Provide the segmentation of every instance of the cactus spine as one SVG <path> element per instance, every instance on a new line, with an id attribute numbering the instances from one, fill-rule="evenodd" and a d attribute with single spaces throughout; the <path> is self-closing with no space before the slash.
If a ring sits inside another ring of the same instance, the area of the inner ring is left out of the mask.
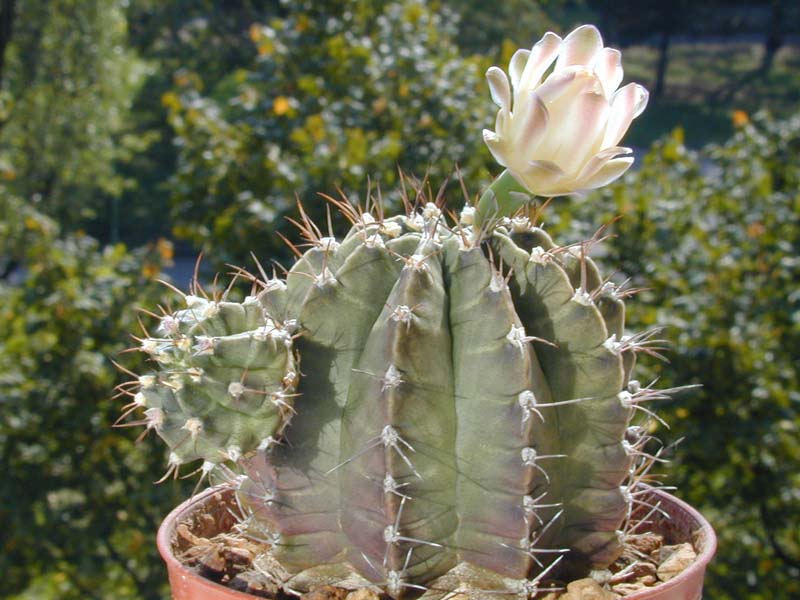
<path id="1" fill-rule="evenodd" d="M 461 225 L 448 226 L 438 206 L 431 205 L 387 220 L 346 208 L 354 227 L 341 242 L 323 236 L 305 219 L 306 234 L 313 243 L 284 278 L 258 280 L 256 292 L 241 303 L 187 296 L 185 309 L 162 317 L 157 336 L 140 341 L 158 369 L 139 378 L 131 409 L 144 408 L 145 424 L 169 444 L 171 468 L 200 459 L 203 475 L 225 462 L 237 462 L 244 474 L 236 478 L 248 534 L 271 542 L 273 555 L 293 576 L 286 584 L 301 589 L 348 578 L 380 587 L 391 595 L 440 595 L 442 589 L 460 589 L 476 595 L 499 592 L 528 598 L 545 575 L 582 573 L 609 565 L 620 553 L 620 538 L 636 496 L 628 487 L 642 443 L 641 429 L 632 423 L 639 399 L 650 393 L 629 380 L 637 344 L 623 337 L 624 305 L 615 285 L 604 283 L 582 246 L 558 248 L 546 233 L 521 215 L 483 228 L 471 225 L 471 209 L 464 210 Z"/>

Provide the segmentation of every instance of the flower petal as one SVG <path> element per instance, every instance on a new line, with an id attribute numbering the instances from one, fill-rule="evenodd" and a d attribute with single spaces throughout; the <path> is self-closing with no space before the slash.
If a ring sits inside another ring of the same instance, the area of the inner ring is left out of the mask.
<path id="1" fill-rule="evenodd" d="M 509 121 L 511 117 L 511 113 L 507 109 L 501 108 L 498 112 L 496 118 L 495 126 L 495 130 L 496 134 L 500 137 L 507 136 L 509 132 Z"/>
<path id="2" fill-rule="evenodd" d="M 520 106 L 520 110 L 515 111 L 516 131 L 515 145 L 522 156 L 530 156 L 548 127 L 549 115 L 547 108 L 535 92 L 530 92 L 526 98 L 526 102 Z"/>
<path id="3" fill-rule="evenodd" d="M 610 183 L 615 180 L 628 170 L 634 161 L 634 157 L 623 157 L 610 160 L 590 178 L 587 180 L 578 182 L 578 188 L 584 190 L 596 189 Z"/>
<path id="4" fill-rule="evenodd" d="M 511 109 L 511 90 L 509 84 L 508 78 L 501 68 L 494 66 L 487 69 L 486 76 L 489 86 L 492 99 L 499 107 L 506 109 Z"/>
<path id="5" fill-rule="evenodd" d="M 519 86 L 522 75 L 530 57 L 531 51 L 524 49 L 519 49 L 513 55 L 509 63 L 509 72 L 512 88 L 515 90 L 519 89 Z"/>
<path id="6" fill-rule="evenodd" d="M 606 148 L 594 155 L 585 165 L 578 176 L 578 181 L 585 181 L 589 180 L 607 163 L 612 159 L 632 154 L 632 149 L 626 147 L 614 146 L 615 147 Z"/>
<path id="7" fill-rule="evenodd" d="M 609 105 L 603 94 L 595 91 L 589 91 L 577 95 L 568 105 L 564 102 L 563 110 L 556 114 L 551 111 L 553 124 L 548 131 L 548 136 L 554 136 L 558 138 L 551 155 L 552 159 L 573 175 L 577 175 L 588 160 L 601 149 L 609 113 Z M 554 130 L 555 123 L 559 124 L 558 130 Z"/>
<path id="8" fill-rule="evenodd" d="M 618 50 L 610 48 L 603 48 L 596 58 L 594 68 L 596 73 L 603 85 L 606 96 L 609 99 L 622 82 L 624 72 L 622 67 L 621 54 Z"/>
<path id="9" fill-rule="evenodd" d="M 584 25 L 575 29 L 564 39 L 555 68 L 557 71 L 568 66 L 579 65 L 589 66 L 593 64 L 596 56 L 603 48 L 603 43 L 601 35 L 597 28 L 592 25 Z"/>
<path id="10" fill-rule="evenodd" d="M 548 159 L 557 163 L 574 177 L 588 160 L 592 156 L 601 149 L 609 111 L 609 105 L 602 92 L 602 85 L 593 73 L 583 68 L 576 67 L 577 72 L 567 88 L 557 98 L 545 103 L 550 117 L 547 131 L 539 146 L 535 148 L 535 153 L 528 155 L 532 159 Z M 537 94 L 548 84 L 546 83 L 537 90 Z"/>
<path id="11" fill-rule="evenodd" d="M 557 164 L 551 161 L 543 160 L 533 160 L 528 162 L 530 169 L 528 172 L 551 176 L 563 176 L 565 173 Z"/>
<path id="12" fill-rule="evenodd" d="M 632 120 L 642 112 L 647 104 L 649 95 L 646 89 L 639 84 L 631 83 L 616 91 L 611 99 L 611 113 L 602 146 L 614 146 L 618 144 L 631 124 Z"/>
<path id="13" fill-rule="evenodd" d="M 506 157 L 507 151 L 507 147 L 496 133 L 484 128 L 482 133 L 484 141 L 486 145 L 497 162 L 502 166 L 506 167 L 507 165 Z"/>
<path id="14" fill-rule="evenodd" d="M 560 72 L 555 72 L 548 77 L 541 85 L 536 88 L 536 92 L 538 96 L 545 104 L 549 104 L 553 102 L 566 92 L 579 74 L 578 70 L 574 69 L 570 69 Z"/>
<path id="15" fill-rule="evenodd" d="M 510 168 L 509 170 L 515 178 L 527 188 L 533 195 L 545 196 L 560 195 L 568 192 L 561 192 L 560 190 L 565 189 L 565 184 L 561 183 L 565 176 L 563 170 L 557 165 L 550 161 L 531 161 L 519 170 Z M 567 183 L 566 187 L 570 187 Z"/>
<path id="16" fill-rule="evenodd" d="M 540 82 L 542 77 L 558 54 L 563 40 L 557 35 L 551 32 L 547 32 L 531 49 L 528 59 L 517 86 L 515 86 L 515 92 L 519 91 L 522 92 L 534 89 Z"/>

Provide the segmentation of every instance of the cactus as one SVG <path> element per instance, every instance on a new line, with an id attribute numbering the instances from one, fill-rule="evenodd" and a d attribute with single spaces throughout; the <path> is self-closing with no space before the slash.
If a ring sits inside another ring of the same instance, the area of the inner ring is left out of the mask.
<path id="1" fill-rule="evenodd" d="M 495 66 L 486 73 L 498 111 L 495 131 L 484 130 L 484 140 L 506 171 L 453 224 L 435 203 L 406 202 L 407 214 L 386 218 L 379 202 L 367 211 L 330 198 L 353 224 L 344 240 L 325 237 L 303 211 L 300 226 L 309 245 L 283 279 L 251 276 L 254 291 L 241 303 L 195 293 L 185 296 L 185 309 L 160 316 L 159 332 L 140 341 L 159 368 L 122 388 L 133 399 L 125 414 L 144 409 L 142 424 L 162 437 L 170 447 L 168 476 L 184 464 L 201 459 L 200 478 L 221 469 L 236 486 L 244 534 L 268 542 L 287 590 L 304 590 L 328 583 L 378 587 L 394 597 L 409 595 L 432 599 L 454 591 L 478 597 L 534 597 L 547 578 L 576 576 L 607 567 L 619 556 L 625 536 L 636 529 L 635 508 L 650 512 L 638 486 L 659 456 L 646 453 L 652 438 L 643 424 L 654 415 L 642 403 L 666 395 L 630 379 L 637 350 L 659 355 L 652 333 L 624 336 L 626 290 L 604 280 L 587 254 L 597 240 L 561 248 L 529 217 L 530 194 L 557 195 L 593 189 L 618 178 L 632 163 L 631 151 L 616 144 L 647 102 L 647 91 L 633 83 L 616 90 L 623 76 L 618 51 L 604 48 L 598 30 L 583 25 L 563 40 L 550 32 L 530 50 L 515 52 L 507 76 Z M 239 475 L 222 465 L 231 461 L 240 467 Z"/>
<path id="2" fill-rule="evenodd" d="M 559 248 L 541 228 L 521 214 L 481 227 L 472 224 L 475 209 L 465 208 L 459 224 L 449 224 L 435 203 L 386 219 L 342 204 L 354 225 L 343 241 L 324 236 L 305 218 L 303 227 L 312 247 L 300 256 L 285 278 L 253 278 L 256 291 L 241 303 L 187 294 L 184 309 L 161 317 L 157 335 L 140 341 L 159 368 L 135 380 L 130 409 L 144 408 L 144 424 L 168 443 L 171 470 L 200 459 L 202 475 L 231 460 L 243 468 L 236 478 L 245 534 L 271 542 L 273 555 L 292 576 L 285 584 L 296 590 L 349 579 L 382 588 L 394 597 L 446 589 L 511 593 L 525 597 L 536 591 L 545 576 L 581 574 L 609 565 L 617 556 L 636 497 L 633 485 L 646 437 L 633 419 L 640 402 L 656 393 L 629 380 L 636 350 L 647 345 L 645 337 L 624 337 L 624 292 L 601 277 L 584 244 Z"/>

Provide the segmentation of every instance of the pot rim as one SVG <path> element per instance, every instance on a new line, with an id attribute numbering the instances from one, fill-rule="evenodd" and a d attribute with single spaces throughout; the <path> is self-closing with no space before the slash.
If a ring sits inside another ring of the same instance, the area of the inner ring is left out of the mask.
<path id="1" fill-rule="evenodd" d="M 683 512 L 696 524 L 695 535 L 702 545 L 692 565 L 687 568 L 674 578 L 630 595 L 624 596 L 622 600 L 643 600 L 653 597 L 654 593 L 664 594 L 685 584 L 691 579 L 702 575 L 717 550 L 717 538 L 712 526 L 700 512 L 684 501 L 666 492 L 643 484 L 642 488 L 650 488 L 650 493 L 658 497 L 663 509 L 670 515 L 674 515 L 675 511 Z M 179 505 L 168 514 L 159 527 L 157 535 L 157 547 L 169 570 L 176 573 L 183 579 L 199 579 L 197 583 L 205 589 L 227 594 L 226 598 L 233 600 L 252 600 L 257 597 L 250 594 L 238 591 L 203 577 L 179 561 L 172 550 L 172 541 L 177 524 L 198 505 L 207 501 L 210 497 L 219 492 L 234 491 L 233 487 L 227 484 L 221 484 L 207 489 L 191 497 Z"/>
<path id="2" fill-rule="evenodd" d="M 651 494 L 658 497 L 662 507 L 672 518 L 676 511 L 685 513 L 696 524 L 693 537 L 699 540 L 700 548 L 693 563 L 672 579 L 623 597 L 623 600 L 643 600 L 653 597 L 656 592 L 665 597 L 672 590 L 679 588 L 691 579 L 699 577 L 702 581 L 707 566 L 715 555 L 717 548 L 717 537 L 709 521 L 696 509 L 688 503 L 673 495 L 652 486 L 641 485 L 640 487 L 649 488 Z"/>
<path id="3" fill-rule="evenodd" d="M 166 564 L 170 577 L 170 584 L 173 585 L 172 578 L 174 573 L 184 581 L 192 580 L 192 586 L 199 588 L 208 593 L 215 593 L 223 600 L 253 600 L 258 597 L 231 588 L 204 577 L 182 563 L 176 556 L 172 548 L 172 543 L 178 523 L 191 513 L 197 506 L 206 502 L 215 494 L 219 492 L 234 491 L 233 487 L 227 484 L 210 487 L 192 496 L 180 504 L 167 515 L 159 526 L 156 540 L 159 553 Z"/>

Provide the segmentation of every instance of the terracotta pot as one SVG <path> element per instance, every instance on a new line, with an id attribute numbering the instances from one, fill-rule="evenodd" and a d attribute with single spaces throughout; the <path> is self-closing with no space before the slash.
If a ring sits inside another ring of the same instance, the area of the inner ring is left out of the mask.
<path id="1" fill-rule="evenodd" d="M 165 519 L 159 528 L 157 536 L 157 544 L 159 552 L 166 563 L 173 600 L 255 600 L 255 596 L 234 590 L 204 577 L 183 565 L 175 556 L 173 548 L 176 529 L 179 523 L 191 521 L 192 515 L 203 513 L 215 514 L 223 511 L 215 510 L 215 507 L 226 506 L 225 500 L 230 500 L 234 492 L 229 486 L 220 486 L 205 490 L 176 507 Z"/>
<path id="2" fill-rule="evenodd" d="M 661 502 L 661 507 L 672 518 L 659 520 L 651 529 L 673 543 L 692 540 L 699 554 L 693 565 L 669 581 L 625 597 L 624 600 L 701 600 L 705 569 L 716 551 L 716 536 L 711 526 L 699 512 L 674 496 L 658 490 L 651 490 L 652 497 L 648 502 Z M 179 562 L 173 552 L 172 544 L 178 523 L 186 521 L 199 512 L 213 512 L 213 507 L 232 496 L 232 489 L 223 486 L 207 490 L 181 504 L 168 515 L 159 528 L 157 539 L 159 552 L 166 563 L 174 600 L 255 600 L 256 596 L 236 591 L 200 576 Z"/>
<path id="3" fill-rule="evenodd" d="M 701 600 L 706 568 L 716 552 L 717 542 L 715 532 L 709 523 L 700 513 L 687 503 L 663 491 L 652 490 L 648 503 L 660 502 L 660 508 L 670 515 L 669 519 L 663 518 L 658 520 L 651 529 L 673 543 L 692 541 L 697 551 L 697 558 L 693 564 L 674 578 L 651 588 L 624 597 L 624 600 Z"/>

